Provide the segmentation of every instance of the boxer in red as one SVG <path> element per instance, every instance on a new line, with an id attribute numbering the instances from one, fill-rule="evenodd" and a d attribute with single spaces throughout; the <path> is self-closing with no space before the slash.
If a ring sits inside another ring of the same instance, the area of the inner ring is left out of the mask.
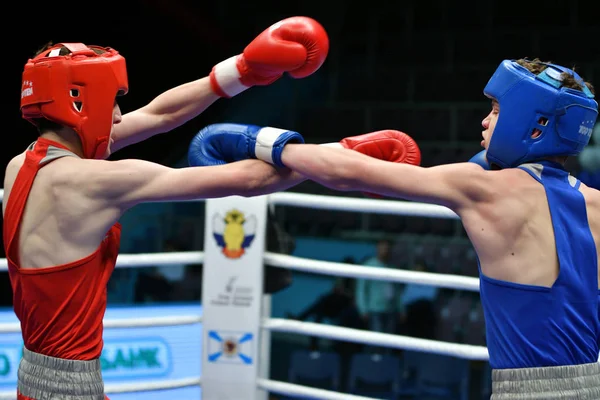
<path id="1" fill-rule="evenodd" d="M 102 322 L 106 306 L 106 285 L 115 266 L 121 231 L 118 220 L 125 211 L 138 203 L 240 195 L 252 195 L 284 189 L 304 179 L 286 170 L 279 170 L 259 160 L 248 160 L 218 167 L 174 169 L 141 160 L 105 161 L 112 152 L 170 130 L 195 117 L 220 98 L 229 98 L 255 85 L 268 85 L 287 73 L 296 79 L 309 76 L 320 68 L 328 53 L 328 37 L 322 26 L 310 18 L 292 16 L 271 26 L 250 43 L 242 53 L 216 65 L 208 76 L 168 90 L 140 109 L 122 115 L 116 99 L 129 91 L 125 60 L 115 49 L 90 46 L 79 43 L 64 43 L 47 46 L 26 63 L 22 77 L 21 109 L 23 117 L 37 127 L 40 135 L 35 142 L 9 162 L 5 170 L 3 213 L 4 244 L 14 298 L 14 310 L 21 323 L 24 351 L 19 368 L 18 399 L 105 399 L 99 359 L 103 347 Z M 293 135 L 284 140 L 298 140 Z"/>

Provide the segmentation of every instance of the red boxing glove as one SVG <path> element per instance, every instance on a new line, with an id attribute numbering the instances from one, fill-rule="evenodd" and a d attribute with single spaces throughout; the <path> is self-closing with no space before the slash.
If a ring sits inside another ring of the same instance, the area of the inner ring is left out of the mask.
<path id="1" fill-rule="evenodd" d="M 340 141 L 342 147 L 356 151 L 371 157 L 386 161 L 416 165 L 420 165 L 421 159 L 421 152 L 416 142 L 408 135 L 402 132 L 393 130 L 384 130 L 346 138 Z M 382 198 L 383 196 L 377 194 L 367 193 L 363 194 L 375 198 Z"/>
<path id="2" fill-rule="evenodd" d="M 402 132 L 393 130 L 384 130 L 366 134 L 345 138 L 340 141 L 341 147 L 357 151 L 368 156 L 382 160 L 399 163 L 405 163 L 413 165 L 419 165 L 421 161 L 421 153 L 419 148 L 415 141 L 408 135 Z"/>
<path id="3" fill-rule="evenodd" d="M 283 20 L 273 25 L 264 31 L 245 48 L 242 54 L 230 58 L 218 64 L 211 70 L 210 77 L 211 87 L 215 93 L 222 97 L 230 98 L 255 85 L 267 85 L 274 82 L 287 72 L 294 78 L 304 78 L 317 71 L 324 62 L 328 54 L 329 46 L 328 36 L 324 28 L 316 21 L 307 17 L 292 17 Z"/>

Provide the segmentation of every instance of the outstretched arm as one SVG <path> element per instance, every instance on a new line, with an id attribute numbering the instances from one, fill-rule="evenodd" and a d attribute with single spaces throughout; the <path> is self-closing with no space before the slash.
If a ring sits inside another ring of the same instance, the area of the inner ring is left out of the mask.
<path id="1" fill-rule="evenodd" d="M 114 142 L 111 150 L 114 152 L 129 145 L 140 142 L 158 134 L 170 131 L 200 114 L 220 98 L 211 88 L 209 77 L 205 77 L 173 88 L 161 94 L 144 107 L 124 115 L 120 124 L 116 125 L 113 135 Z"/>
<path id="2" fill-rule="evenodd" d="M 80 170 L 81 183 L 89 193 L 88 197 L 108 202 L 112 205 L 125 210 L 138 204 L 146 202 L 177 201 L 225 197 L 235 195 L 247 197 L 262 195 L 287 189 L 305 180 L 303 176 L 285 168 L 278 168 L 259 160 L 244 160 L 224 165 L 204 167 L 172 168 L 141 160 L 133 159 L 131 160 L 106 161 L 100 172 L 85 174 Z M 88 167 L 97 171 L 99 167 L 95 164 Z"/>
<path id="3" fill-rule="evenodd" d="M 349 137 L 339 142 L 326 145 L 303 144 L 304 138 L 297 132 L 274 128 L 240 124 L 215 124 L 206 127 L 196 135 L 190 146 L 189 153 L 190 166 L 210 166 L 243 159 L 257 158 L 280 167 L 287 167 L 305 177 L 335 190 L 350 191 L 359 191 L 443 205 L 457 212 L 473 202 L 491 198 L 493 186 L 487 182 L 494 172 L 487 172 L 474 162 L 447 165 L 429 168 L 416 167 L 420 162 L 420 152 L 414 140 L 404 133 L 390 130 Z"/>
<path id="4" fill-rule="evenodd" d="M 312 74 L 320 68 L 328 54 L 329 44 L 327 33 L 317 21 L 306 17 L 292 17 L 279 22 L 264 31 L 247 46 L 241 54 L 234 56 L 215 65 L 209 76 L 176 87 L 158 96 L 146 106 L 123 116 L 121 123 L 115 125 L 112 148 L 113 152 L 126 146 L 146 139 L 154 135 L 172 130 L 198 115 L 221 97 L 230 98 L 255 85 L 268 85 L 276 81 L 286 72 L 296 78 L 303 78 Z"/>
<path id="5" fill-rule="evenodd" d="M 492 188 L 486 182 L 490 174 L 474 163 L 459 163 L 426 168 L 407 164 L 382 161 L 351 150 L 304 144 L 287 144 L 282 153 L 282 161 L 284 165 L 310 179 L 334 190 L 371 192 L 387 196 L 442 205 L 448 207 L 456 212 L 476 201 L 483 201 L 492 195 Z"/>

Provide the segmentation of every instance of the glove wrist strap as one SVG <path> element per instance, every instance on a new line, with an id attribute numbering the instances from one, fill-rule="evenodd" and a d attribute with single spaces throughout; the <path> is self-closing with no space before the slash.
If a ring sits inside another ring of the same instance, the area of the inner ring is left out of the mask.
<path id="1" fill-rule="evenodd" d="M 286 130 L 277 128 L 267 127 L 263 127 L 258 133 L 256 139 L 255 150 L 255 154 L 257 158 L 263 161 L 267 162 L 271 164 L 276 164 L 273 159 L 273 148 L 275 143 L 282 133 L 289 132 Z"/>
<path id="2" fill-rule="evenodd" d="M 233 56 L 215 65 L 210 74 L 211 85 L 215 93 L 223 97 L 231 98 L 249 88 L 242 84 L 240 80 L 241 76 L 237 68 L 237 56 Z"/>

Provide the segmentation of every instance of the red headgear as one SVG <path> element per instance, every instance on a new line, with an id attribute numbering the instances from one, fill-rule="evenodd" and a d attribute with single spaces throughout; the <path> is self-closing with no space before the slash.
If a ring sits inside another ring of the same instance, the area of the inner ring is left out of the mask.
<path id="1" fill-rule="evenodd" d="M 113 121 L 113 109 L 116 96 L 128 93 L 128 81 L 125 60 L 115 49 L 90 46 L 80 43 L 59 43 L 27 62 L 22 77 L 21 109 L 23 118 L 35 123 L 34 119 L 43 118 L 71 128 L 78 134 L 81 140 L 85 158 L 103 158 L 107 149 Z M 58 55 L 63 46 L 72 52 L 63 56 Z M 101 50 L 99 55 L 94 49 Z"/>

